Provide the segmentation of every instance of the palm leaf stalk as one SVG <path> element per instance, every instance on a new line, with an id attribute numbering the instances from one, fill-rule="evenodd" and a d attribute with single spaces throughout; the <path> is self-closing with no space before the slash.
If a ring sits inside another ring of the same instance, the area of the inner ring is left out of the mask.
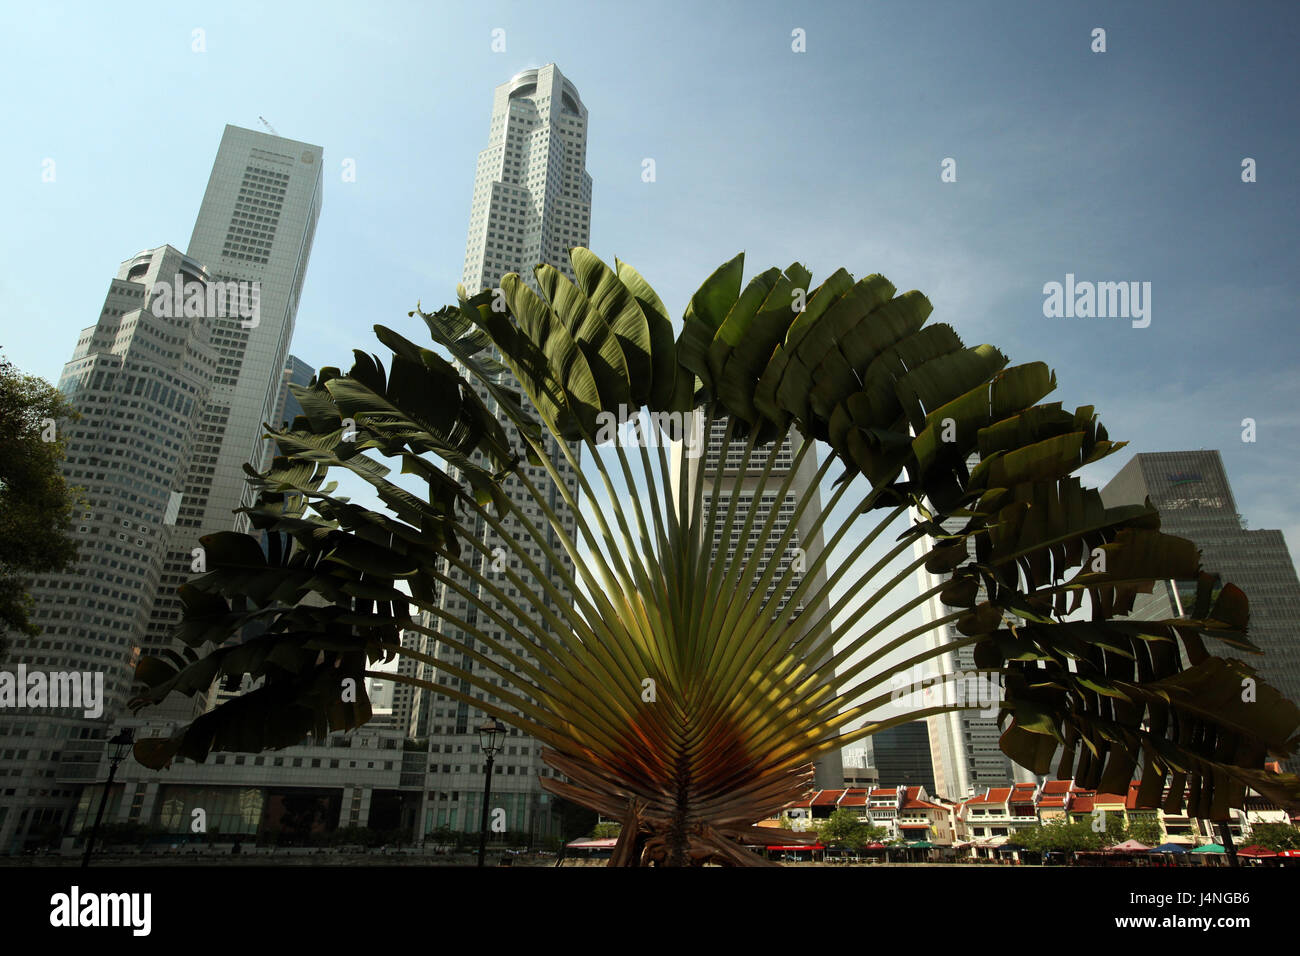
<path id="1" fill-rule="evenodd" d="M 1118 450 L 1088 406 L 1070 412 L 1042 400 L 1057 384 L 1043 363 L 1014 366 L 993 346 L 965 347 L 951 326 L 927 323 L 930 302 L 873 274 L 858 281 L 841 268 L 810 293 L 811 274 L 798 263 L 743 280 L 743 254 L 718 268 L 693 296 L 676 339 L 662 301 L 634 268 L 572 249 L 573 283 L 549 265 L 536 268 L 535 289 L 513 274 L 492 290 L 421 316 L 445 356 L 377 325 L 389 362 L 358 352 L 348 375 L 329 367 L 296 392 L 305 414 L 274 436 L 282 453 L 264 474 L 248 471 L 260 495 L 249 516 L 274 544 L 268 554 L 233 532 L 204 538 L 210 570 L 183 587 L 182 649 L 140 662 L 137 708 L 247 674 L 262 682 L 168 737 L 138 742 L 136 758 L 150 767 L 219 750 L 259 751 L 358 726 L 371 717 L 363 689 L 353 702 L 339 687 L 371 675 L 423 687 L 506 721 L 544 744 L 545 789 L 624 823 L 611 864 L 765 863 L 746 848 L 799 838 L 755 825 L 806 794 L 817 757 L 896 724 L 981 703 L 948 701 L 908 710 L 877 688 L 902 670 L 950 658 L 956 647 L 974 644 L 977 667 L 1003 681 L 1001 749 L 1024 767 L 1121 793 L 1141 763 L 1140 803 L 1220 819 L 1253 787 L 1285 805 L 1300 805 L 1300 778 L 1264 772 L 1264 757 L 1293 753 L 1300 713 L 1238 661 L 1209 655 L 1205 637 L 1249 652 L 1246 596 L 1201 569 L 1194 544 L 1159 532 L 1159 515 L 1149 505 L 1107 509 L 1072 473 Z M 602 443 L 602 427 L 648 414 L 687 423 L 701 442 L 721 434 L 721 459 L 739 467 L 711 475 L 642 431 L 633 455 L 623 442 Z M 1160 579 L 1198 580 L 1193 614 L 1178 620 L 1128 621 L 1135 597 Z M 867 614 L 921 567 L 942 581 L 869 625 Z M 345 469 L 372 485 L 388 514 L 336 497 L 328 469 Z M 880 670 L 887 655 L 953 622 L 960 637 L 936 639 L 898 668 Z M 937 597 L 951 613 L 902 634 L 892 631 L 901 616 Z M 434 682 L 369 669 L 400 654 L 436 668 Z M 866 550 L 910 511 L 912 518 L 885 557 L 859 572 Z M 427 495 L 406 491 L 373 452 L 426 481 Z M 435 635 L 438 652 L 424 655 L 400 643 L 403 628 Z M 767 496 L 790 505 L 785 528 L 776 534 L 777 512 L 741 506 Z M 809 565 L 789 559 L 793 548 L 827 537 Z M 819 491 L 834 465 L 842 469 L 823 509 Z M 239 644 L 229 639 L 255 620 L 264 632 Z M 738 545 L 774 541 L 771 561 Z M 1257 681 L 1254 704 L 1239 699 L 1245 678 Z M 800 469 L 815 475 L 805 491 L 792 484 Z M 910 547 L 915 558 L 879 580 Z M 428 614 L 433 628 L 411 618 L 411 604 Z"/>

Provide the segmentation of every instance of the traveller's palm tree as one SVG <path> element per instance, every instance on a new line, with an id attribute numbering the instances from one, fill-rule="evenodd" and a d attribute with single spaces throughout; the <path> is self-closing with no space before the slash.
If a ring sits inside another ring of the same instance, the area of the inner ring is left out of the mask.
<path id="1" fill-rule="evenodd" d="M 814 759 L 888 726 L 978 703 L 941 701 L 903 713 L 891 707 L 890 677 L 973 644 L 977 666 L 1004 681 L 1002 750 L 1022 766 L 1123 793 L 1141 761 L 1142 805 L 1183 806 L 1200 817 L 1223 817 L 1250 786 L 1291 805 L 1300 797 L 1300 780 L 1263 771 L 1265 754 L 1290 754 L 1300 711 L 1262 684 L 1243 702 L 1246 665 L 1208 654 L 1205 637 L 1248 651 L 1245 595 L 1201 570 L 1193 543 L 1160 533 L 1158 514 L 1145 504 L 1110 509 L 1072 473 L 1118 449 L 1088 406 L 1071 412 L 1043 400 L 1056 383 L 1045 364 L 1013 365 L 993 346 L 965 347 L 949 325 L 927 324 L 930 302 L 873 274 L 858 281 L 841 269 L 815 289 L 800 264 L 742 281 L 743 256 L 722 265 L 693 296 L 676 340 L 664 304 L 635 269 L 572 250 L 574 283 L 549 265 L 536 269 L 536 291 L 519 278 L 422 317 L 442 355 L 377 325 L 388 363 L 359 352 L 347 376 L 328 368 L 297 394 L 305 414 L 275 436 L 282 454 L 257 482 L 253 524 L 269 533 L 270 551 L 233 532 L 204 538 L 209 571 L 184 587 L 183 652 L 141 662 L 142 705 L 247 674 L 265 681 L 168 738 L 140 742 L 136 757 L 156 767 L 177 756 L 282 747 L 366 722 L 370 705 L 339 693 L 343 680 L 363 688 L 368 662 L 401 654 L 437 667 L 436 681 L 374 673 L 435 691 L 504 720 L 545 744 L 546 789 L 625 823 L 612 863 L 763 862 L 743 847 L 790 837 L 755 825 L 807 792 Z M 692 413 L 697 439 L 720 434 L 732 468 L 721 478 L 655 441 L 596 443 L 631 412 Z M 1198 580 L 1196 607 L 1186 620 L 1128 621 L 1136 596 L 1166 579 Z M 389 510 L 377 513 L 333 494 L 328 469 L 345 469 L 370 483 Z M 862 623 L 883 598 L 923 566 L 942 581 L 869 625 Z M 402 629 L 423 629 L 407 602 L 429 612 L 443 654 L 434 657 L 400 646 Z M 906 513 L 913 519 L 880 560 L 862 572 L 863 553 Z M 777 560 L 718 553 L 715 541 L 772 541 Z M 907 612 L 937 597 L 951 612 L 912 630 L 894 626 Z M 428 483 L 421 496 L 393 483 L 372 450 Z M 928 632 L 940 635 L 902 665 L 882 669 L 881 661 Z M 792 503 L 783 516 L 740 507 L 742 493 Z M 804 561 L 788 560 L 795 543 L 826 542 Z M 239 644 L 227 640 L 251 623 L 266 630 Z M 791 462 L 773 453 L 790 435 Z M 815 472 L 811 493 L 794 479 Z"/>

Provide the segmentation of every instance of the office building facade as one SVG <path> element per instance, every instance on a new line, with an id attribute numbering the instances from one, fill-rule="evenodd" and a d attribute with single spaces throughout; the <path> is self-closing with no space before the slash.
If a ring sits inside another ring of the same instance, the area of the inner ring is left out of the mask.
<path id="1" fill-rule="evenodd" d="M 290 385 L 307 386 L 315 375 L 315 369 L 297 356 L 290 354 L 286 358 L 281 378 L 280 388 L 276 403 L 274 416 L 268 421 L 273 427 L 291 426 L 295 418 L 303 414 L 303 410 L 298 400 L 290 389 Z"/>
<path id="2" fill-rule="evenodd" d="M 241 289 L 244 308 L 236 316 L 214 319 L 214 341 L 219 359 L 208 407 L 197 429 L 194 463 L 187 478 L 177 520 L 183 538 L 169 555 L 159 598 L 152 611 L 144 651 L 153 654 L 169 647 L 182 610 L 176 590 L 193 575 L 193 551 L 202 536 L 221 531 L 250 531 L 248 517 L 234 511 L 253 502 L 253 492 L 246 482 L 245 463 L 264 468 L 272 450 L 263 425 L 276 422 L 288 350 L 322 202 L 322 148 L 261 132 L 226 126 L 189 244 L 188 255 L 206 267 L 214 282 Z M 209 705 L 208 699 L 173 699 L 150 711 L 159 718 L 186 720 Z"/>
<path id="3" fill-rule="evenodd" d="M 1241 659 L 1258 671 L 1260 677 L 1292 702 L 1300 702 L 1300 583 L 1282 531 L 1249 529 L 1239 512 L 1219 451 L 1199 450 L 1136 454 L 1101 491 L 1106 506 L 1140 504 L 1148 498 L 1161 514 L 1161 531 L 1189 539 L 1201 549 L 1201 566 L 1244 590 L 1249 602 L 1248 639 L 1262 650 L 1262 657 L 1207 640 L 1209 653 Z M 1194 606 L 1195 581 L 1165 582 L 1135 610 L 1135 618 L 1190 614 Z M 1284 768 L 1295 773 L 1296 761 L 1291 760 Z"/>
<path id="4" fill-rule="evenodd" d="M 0 770 L 23 779 L 23 786 L 0 786 L 0 852 L 10 852 L 34 834 L 69 825 L 69 805 L 99 773 L 106 732 L 121 717 L 137 659 L 169 648 L 182 611 L 177 589 L 192 576 L 202 535 L 250 527 L 234 510 L 251 501 L 243 465 L 264 466 L 271 448 L 262 427 L 277 414 L 289 342 L 321 205 L 322 150 L 315 146 L 228 125 L 224 132 L 187 252 L 163 246 L 124 262 L 96 326 L 84 331 L 60 384 L 85 418 L 69 428 L 67 468 L 71 485 L 86 485 L 91 508 L 76 530 L 86 541 L 76 568 L 39 585 L 36 620 L 45 633 L 16 647 L 12 663 L 64 673 L 88 667 L 104 675 L 103 712 L 94 719 L 67 717 L 32 723 L 29 711 L 3 715 L 15 746 L 0 746 Z M 149 711 L 137 734 L 163 734 L 208 706 L 210 694 L 196 699 L 176 697 Z"/>
<path id="5" fill-rule="evenodd" d="M 537 292 L 533 266 L 547 262 L 573 282 L 568 249 L 589 244 L 591 179 L 585 167 L 587 112 L 574 85 L 552 64 L 521 73 L 495 89 L 487 148 L 479 153 L 462 281 L 469 293 L 500 287 L 501 277 L 514 271 Z M 394 708 L 414 716 L 429 744 L 428 784 L 421 816 L 425 830 L 475 831 L 480 825 L 484 766 L 477 729 L 488 719 L 484 711 L 434 691 L 404 696 Z M 554 773 L 541 760 L 539 742 L 511 729 L 493 769 L 492 808 L 505 810 L 507 831 L 536 838 L 555 835 L 558 826 L 550 796 L 541 789 L 540 778 Z M 480 591 L 480 586 L 459 569 L 447 567 L 453 586 L 445 586 L 438 600 L 445 609 L 516 652 L 531 653 L 480 607 L 481 600 L 513 626 L 518 622 L 505 604 Z M 561 577 L 573 573 L 573 564 L 525 490 L 512 479 L 505 490 L 548 535 L 549 555 L 537 544 L 529 552 L 567 601 L 569 591 Z M 549 434 L 544 448 L 570 494 L 578 496 L 577 474 Z M 465 670 L 475 666 L 467 655 L 434 638 L 434 656 Z M 481 700 L 485 696 L 451 674 L 435 672 L 432 679 Z M 576 538 L 576 522 L 555 491 L 550 494 L 570 539 Z M 502 523 L 515 541 L 529 541 L 529 533 L 513 514 Z M 536 487 L 549 490 L 554 487 L 544 468 L 523 468 Z M 471 530 L 492 549 L 503 545 L 480 519 Z M 507 566 L 528 581 L 529 573 L 507 548 Z M 485 555 L 473 554 L 484 577 L 495 573 Z M 537 588 L 538 595 L 520 595 L 521 603 L 552 600 Z M 438 632 L 459 641 L 473 640 L 463 630 Z M 494 414 L 498 408 L 484 387 L 478 392 Z M 516 431 L 500 416 L 517 443 Z M 453 626 L 440 620 L 439 629 Z"/>
<path id="6" fill-rule="evenodd" d="M 880 784 L 885 787 L 904 787 L 923 786 L 928 793 L 935 791 L 934 766 L 931 758 L 930 731 L 924 719 L 893 726 L 869 737 L 871 766 L 877 771 Z"/>
<path id="7" fill-rule="evenodd" d="M 81 785 L 94 779 L 106 728 L 123 707 L 168 556 L 182 536 L 176 525 L 184 484 L 195 459 L 197 425 L 206 413 L 219 361 L 211 320 L 154 305 L 163 296 L 171 299 L 177 286 L 206 291 L 211 278 L 202 265 L 171 246 L 161 246 L 125 260 L 112 281 L 97 323 L 82 331 L 71 360 L 64 367 L 58 386 L 82 418 L 67 424 L 64 472 L 69 485 L 85 488 L 86 508 L 73 527 L 80 554 L 71 569 L 33 582 L 33 621 L 43 629 L 38 637 L 16 639 L 7 670 L 27 669 L 28 673 L 90 675 L 92 683 L 103 680 L 103 695 L 94 708 L 17 708 L 0 710 L 0 854 L 20 849 L 29 835 L 65 824 Z"/>

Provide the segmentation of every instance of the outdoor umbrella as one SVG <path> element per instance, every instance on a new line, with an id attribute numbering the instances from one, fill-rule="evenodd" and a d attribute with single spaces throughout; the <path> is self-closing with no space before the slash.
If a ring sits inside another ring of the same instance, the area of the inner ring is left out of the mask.
<path id="1" fill-rule="evenodd" d="M 1128 840 L 1111 848 L 1112 852 L 1146 852 L 1152 848 L 1136 840 Z"/>
<path id="2" fill-rule="evenodd" d="M 1189 851 L 1186 847 L 1180 844 L 1170 843 L 1165 843 L 1151 850 L 1152 853 L 1168 853 L 1183 854 Z"/>
<path id="3" fill-rule="evenodd" d="M 1224 847 L 1217 843 L 1213 843 L 1196 847 L 1189 852 L 1196 854 L 1225 854 Z"/>
<path id="4" fill-rule="evenodd" d="M 1236 851 L 1239 856 L 1251 858 L 1269 858 L 1276 857 L 1278 853 L 1258 845 L 1252 845 Z"/>

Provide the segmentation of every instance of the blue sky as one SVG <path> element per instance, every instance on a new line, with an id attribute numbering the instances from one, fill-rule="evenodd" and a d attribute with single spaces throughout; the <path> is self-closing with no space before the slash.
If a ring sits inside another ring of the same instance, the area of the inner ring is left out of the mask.
<path id="1" fill-rule="evenodd" d="M 261 114 L 281 133 L 325 148 L 326 192 L 292 350 L 313 365 L 349 365 L 352 347 L 372 348 L 375 322 L 423 336 L 409 309 L 452 302 L 462 266 L 476 154 L 486 143 L 493 87 L 520 70 L 554 61 L 575 84 L 590 112 L 588 168 L 593 178 L 592 250 L 636 265 L 677 315 L 714 266 L 745 249 L 749 273 L 802 260 L 819 279 L 840 266 L 924 291 L 969 344 L 992 342 L 1017 361 L 1045 360 L 1059 372 L 1057 401 L 1095 404 L 1112 436 L 1133 444 L 1088 476 L 1104 482 L 1133 452 L 1218 447 L 1250 527 L 1281 528 L 1300 547 L 1296 468 L 1300 431 L 1296 303 L 1300 298 L 1296 103 L 1300 10 L 1292 3 L 897 3 L 433 4 L 233 3 L 190 9 L 154 3 L 9 6 L 0 35 L 6 89 L 0 195 L 9 227 L 0 236 L 1 346 L 18 367 L 56 380 L 81 328 L 93 322 L 120 260 L 161 242 L 186 247 L 224 124 L 258 129 Z M 1151 282 L 1151 326 L 1138 330 L 1125 318 L 1045 318 L 1043 286 L 1070 273 L 1080 280 Z M 1257 160 L 1257 183 L 1241 182 L 1242 158 Z M 943 159 L 956 160 L 957 182 L 940 182 Z M 1093 28 L 1106 29 L 1106 53 L 1091 52 Z M 44 159 L 56 160 L 56 182 L 40 181 Z M 1256 420 L 1257 442 L 1240 440 L 1246 417 Z M 343 160 L 356 160 L 357 182 L 342 182 Z M 656 182 L 642 182 L 643 159 L 655 159 Z M 794 29 L 806 31 L 806 53 L 791 50 Z M 490 49 L 495 28 L 505 30 L 506 52 Z M 193 30 L 203 30 L 206 52 L 193 52 Z"/>

